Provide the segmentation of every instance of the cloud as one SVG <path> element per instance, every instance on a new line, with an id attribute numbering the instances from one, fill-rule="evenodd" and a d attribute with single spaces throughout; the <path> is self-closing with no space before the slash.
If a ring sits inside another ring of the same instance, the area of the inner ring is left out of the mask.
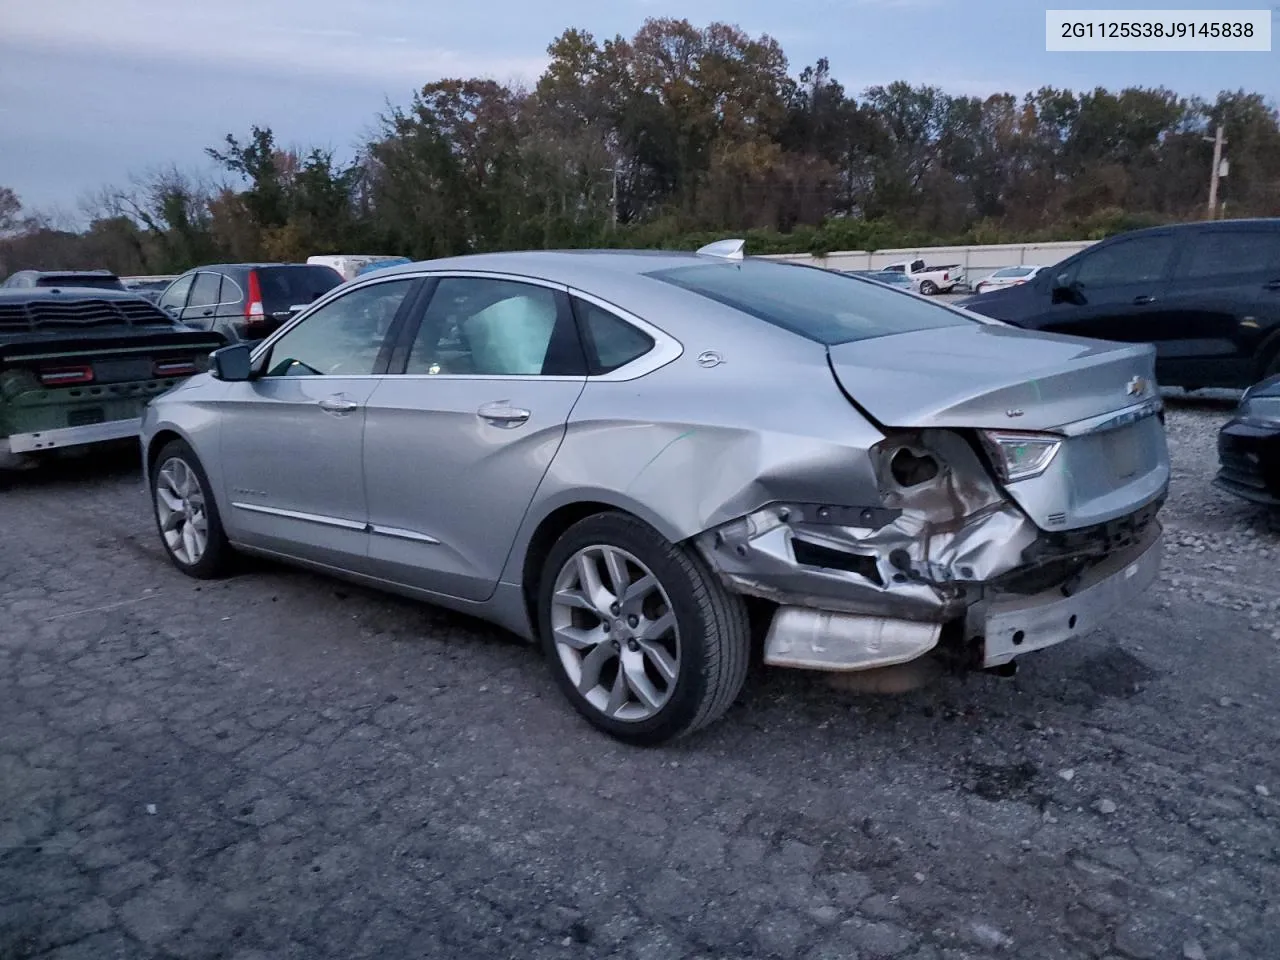
<path id="1" fill-rule="evenodd" d="M 547 57 L 495 51 L 481 53 L 434 44 L 429 16 L 414 8 L 398 11 L 394 19 L 377 17 L 377 11 L 332 0 L 277 0 L 269 5 L 242 0 L 220 0 L 216 8 L 186 0 L 112 0 L 111 4 L 73 0 L 44 0 L 38 3 L 12 5 L 6 12 L 3 44 L 32 46 L 55 51 L 89 50 L 144 60 L 218 64 L 225 69 L 252 68 L 259 71 L 359 79 L 399 89 L 445 76 L 482 76 L 504 81 L 534 81 L 546 66 Z"/>

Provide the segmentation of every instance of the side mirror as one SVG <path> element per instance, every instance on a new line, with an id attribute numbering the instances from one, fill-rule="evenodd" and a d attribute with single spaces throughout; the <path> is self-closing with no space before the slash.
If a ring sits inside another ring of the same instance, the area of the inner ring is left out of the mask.
<path id="1" fill-rule="evenodd" d="M 1065 282 L 1061 277 L 1054 277 L 1051 283 L 1051 296 L 1053 304 L 1064 303 L 1082 303 L 1082 298 L 1078 284 Z"/>
<path id="2" fill-rule="evenodd" d="M 253 345 L 245 343 L 238 343 L 215 350 L 211 355 L 211 371 L 214 377 L 221 381 L 235 382 L 248 381 L 252 376 L 251 354 Z"/>

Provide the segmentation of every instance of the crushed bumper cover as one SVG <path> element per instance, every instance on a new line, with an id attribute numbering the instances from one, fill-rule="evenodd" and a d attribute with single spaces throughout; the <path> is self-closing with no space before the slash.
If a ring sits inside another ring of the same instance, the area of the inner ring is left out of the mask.
<path id="1" fill-rule="evenodd" d="M 990 668 L 1003 665 L 1026 653 L 1043 649 L 1091 632 L 1103 625 L 1113 613 L 1128 606 L 1149 588 L 1159 573 L 1163 549 L 1163 533 L 1158 522 L 1152 522 L 1140 543 L 1113 555 L 1086 571 L 1068 595 L 1059 587 L 1031 596 L 999 597 L 971 608 L 966 619 L 966 631 L 972 639 L 981 638 L 982 668 Z"/>
<path id="2" fill-rule="evenodd" d="M 907 488 L 883 490 L 879 506 L 776 503 L 699 535 L 693 542 L 729 590 L 778 604 L 766 644 L 766 663 L 810 669 L 862 670 L 908 662 L 940 646 L 962 641 L 964 663 L 991 668 L 1093 629 L 1113 610 L 1148 588 L 1159 570 L 1161 530 L 1157 517 L 1165 492 L 1135 505 L 1132 513 L 1090 527 L 1044 532 L 993 484 L 969 447 L 950 435 L 923 436 L 919 451 L 940 453 L 952 469 Z"/>

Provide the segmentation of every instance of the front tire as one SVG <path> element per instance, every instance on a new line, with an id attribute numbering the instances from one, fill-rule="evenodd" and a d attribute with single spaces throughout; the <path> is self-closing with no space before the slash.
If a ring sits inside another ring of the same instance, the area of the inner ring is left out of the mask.
<path id="1" fill-rule="evenodd" d="M 926 280 L 921 282 L 920 289 L 921 294 L 927 296 L 932 296 L 938 293 L 938 286 L 932 281 Z"/>
<path id="2" fill-rule="evenodd" d="M 745 680 L 751 649 L 747 612 L 743 599 L 726 591 L 694 551 L 672 544 L 640 520 L 617 512 L 593 515 L 573 525 L 556 543 L 548 556 L 539 590 L 539 624 L 543 647 L 558 685 L 577 710 L 596 727 L 622 741 L 638 745 L 656 745 L 688 734 L 720 718 L 735 700 Z"/>
<path id="3" fill-rule="evenodd" d="M 198 579 L 214 579 L 225 573 L 229 565 L 231 549 L 224 532 L 210 483 L 192 448 L 184 440 L 173 440 L 166 444 L 155 459 L 151 471 L 153 510 L 162 544 L 171 561 L 181 572 Z"/>

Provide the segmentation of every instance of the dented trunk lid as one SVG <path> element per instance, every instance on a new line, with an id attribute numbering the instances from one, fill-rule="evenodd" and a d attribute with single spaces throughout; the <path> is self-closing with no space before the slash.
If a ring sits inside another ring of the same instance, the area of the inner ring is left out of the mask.
<path id="1" fill-rule="evenodd" d="M 880 424 L 891 427 L 940 427 L 1046 431 L 1131 406 L 1154 396 L 1154 347 L 1144 344 L 1121 344 L 1027 331 L 1002 325 L 976 324 L 912 332 L 833 345 L 828 349 L 832 371 L 845 392 Z"/>
<path id="2" fill-rule="evenodd" d="M 1004 484 L 1007 494 L 1045 531 L 1078 530 L 1134 515 L 1166 494 L 1170 473 L 1167 443 L 1161 420 L 1154 376 L 1154 347 L 1142 344 L 1121 344 L 1025 331 L 996 324 L 915 332 L 841 344 L 828 348 L 832 371 L 843 390 L 884 428 L 936 428 L 1052 432 L 1062 436 L 1062 447 L 1041 475 Z"/>

